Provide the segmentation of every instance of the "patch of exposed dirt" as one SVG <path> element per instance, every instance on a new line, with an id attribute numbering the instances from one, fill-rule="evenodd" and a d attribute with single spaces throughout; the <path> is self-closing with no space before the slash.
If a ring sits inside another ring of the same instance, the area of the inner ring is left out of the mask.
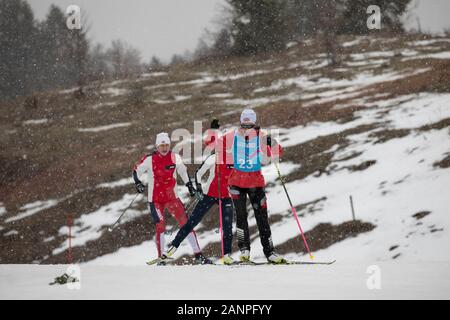
<path id="1" fill-rule="evenodd" d="M 347 169 L 352 172 L 357 171 L 362 171 L 368 169 L 368 168 L 376 163 L 376 160 L 368 160 L 370 161 L 366 161 L 358 165 L 354 165 L 352 166 L 342 167 Z"/>
<path id="2" fill-rule="evenodd" d="M 437 168 L 438 167 L 443 168 L 441 169 L 449 168 L 450 166 L 450 154 L 443 159 L 434 163 L 433 166 Z"/>
<path id="3" fill-rule="evenodd" d="M 33 215 L 20 220 L 7 223 L 2 223 L 6 230 L 14 229 L 18 231 L 18 235 L 14 237 L 10 237 L 9 241 L 0 243 L 0 261 L 3 263 L 29 263 L 35 261 L 45 261 L 44 256 L 50 256 L 51 263 L 66 263 L 65 257 L 58 256 L 52 258 L 52 251 L 60 246 L 67 238 L 59 235 L 60 228 L 67 225 L 67 218 L 69 214 L 75 220 L 84 214 L 98 210 L 102 206 L 122 198 L 123 194 L 132 191 L 130 186 L 126 186 L 111 189 L 107 188 L 92 189 L 81 191 L 77 193 L 53 207 L 41 211 Z M 138 200 L 133 209 L 140 210 L 145 210 L 147 204 Z M 18 213 L 17 210 L 8 212 L 8 217 L 2 217 L 2 221 L 6 218 L 14 216 Z M 45 238 L 54 237 L 54 241 L 44 242 Z"/>
<path id="4" fill-rule="evenodd" d="M 369 137 L 378 139 L 373 144 L 384 143 L 392 139 L 401 138 L 405 137 L 405 136 L 409 135 L 411 130 L 407 129 L 386 129 L 384 130 L 380 130 L 372 132 L 369 136 Z"/>
<path id="5" fill-rule="evenodd" d="M 346 130 L 340 133 L 325 136 L 321 136 L 317 138 L 292 147 L 286 148 L 283 154 L 283 159 L 302 165 L 299 169 L 286 176 L 286 182 L 290 182 L 295 180 L 302 179 L 314 173 L 318 176 L 330 173 L 326 170 L 332 162 L 335 153 L 329 151 L 333 146 L 338 145 L 337 151 L 346 147 L 349 143 L 347 136 L 372 130 L 377 127 L 374 125 L 363 125 L 355 128 Z"/>
<path id="6" fill-rule="evenodd" d="M 354 112 L 364 109 L 362 106 L 355 106 L 342 109 L 334 109 L 333 107 L 337 104 L 349 102 L 353 99 L 343 99 L 341 100 L 318 104 L 306 107 L 299 101 L 285 101 L 274 103 L 270 103 L 264 106 L 258 108 L 258 115 L 261 127 L 273 126 L 277 126 L 285 128 L 289 128 L 295 126 L 304 125 L 313 121 L 322 122 L 327 122 L 332 121 L 342 123 L 348 122 L 354 120 Z"/>
<path id="7" fill-rule="evenodd" d="M 74 247 L 72 250 L 73 259 L 74 263 L 85 262 L 107 254 L 112 253 L 122 248 L 134 246 L 153 238 L 155 229 L 148 215 L 144 215 L 131 222 L 124 223 L 117 227 L 111 232 L 104 230 L 101 237 L 97 240 L 88 242 L 83 247 Z M 64 263 L 67 261 L 67 251 L 66 251 L 54 256 L 51 255 L 46 259 L 41 262 L 47 264 Z M 149 247 L 149 252 L 156 251 L 156 247 L 152 248 Z M 170 221 L 167 226 L 174 222 Z M 144 263 L 145 257 L 142 257 Z"/>
<path id="8" fill-rule="evenodd" d="M 370 223 L 358 220 L 346 222 L 338 225 L 333 225 L 330 223 L 322 223 L 305 233 L 308 244 L 313 252 L 327 248 L 332 245 L 345 239 L 355 237 L 362 233 L 372 231 L 376 226 Z M 291 252 L 307 253 L 305 246 L 301 237 L 297 236 L 276 247 L 278 251 L 283 254 Z"/>
<path id="9" fill-rule="evenodd" d="M 446 60 L 431 59 L 423 60 L 417 59 L 419 60 L 410 61 L 411 68 L 417 69 L 420 68 L 430 68 L 430 70 L 417 75 L 410 76 L 410 77 L 374 85 L 372 88 L 376 88 L 381 92 L 390 92 L 396 95 L 403 95 L 412 94 L 420 92 L 450 92 L 450 62 Z"/>
<path id="10" fill-rule="evenodd" d="M 416 213 L 411 217 L 413 217 L 417 220 L 421 220 L 422 219 L 431 213 L 430 211 L 423 211 Z"/>
<path id="11" fill-rule="evenodd" d="M 322 197 L 315 200 L 302 204 L 295 206 L 295 210 L 296 210 L 300 217 L 304 217 L 307 214 L 313 214 L 318 211 L 320 210 L 316 208 L 316 205 L 324 201 L 326 201 L 327 197 Z"/>
<path id="12" fill-rule="evenodd" d="M 351 159 L 356 158 L 363 154 L 363 152 L 353 152 L 353 153 L 347 156 L 337 159 L 333 160 L 336 162 L 339 162 L 351 160 Z"/>
<path id="13" fill-rule="evenodd" d="M 421 131 L 440 130 L 445 128 L 450 127 L 450 118 L 445 118 L 447 119 L 444 119 L 435 123 L 427 125 L 425 125 L 419 128 L 420 132 Z"/>

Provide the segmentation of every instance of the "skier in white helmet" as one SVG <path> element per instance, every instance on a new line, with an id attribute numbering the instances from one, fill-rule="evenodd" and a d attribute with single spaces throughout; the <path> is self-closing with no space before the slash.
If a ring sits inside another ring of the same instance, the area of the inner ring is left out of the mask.
<path id="1" fill-rule="evenodd" d="M 191 182 L 187 173 L 187 169 L 180 156 L 170 150 L 170 139 L 168 134 L 163 132 L 158 134 L 156 138 L 156 151 L 149 155 L 144 156 L 139 163 L 135 165 L 133 172 L 133 178 L 135 182 L 137 192 L 142 193 L 145 191 L 145 187 L 140 178 L 145 174 L 148 176 L 148 200 L 151 217 L 156 227 L 156 240 L 158 255 L 160 258 L 165 248 L 165 222 L 164 211 L 166 210 L 176 219 L 181 227 L 187 222 L 187 215 L 183 204 L 177 194 L 177 172 L 188 189 L 191 196 L 195 196 L 196 191 Z M 202 253 L 199 246 L 195 232 L 193 231 L 186 235 L 194 252 L 196 261 L 201 264 L 212 263 Z M 160 264 L 166 264 L 163 260 Z"/>
<path id="2" fill-rule="evenodd" d="M 268 217 L 267 201 L 265 191 L 265 180 L 261 171 L 262 163 L 272 156 L 280 157 L 282 150 L 280 145 L 269 135 L 265 134 L 256 126 L 257 120 L 256 113 L 251 109 L 245 109 L 240 116 L 240 127 L 227 133 L 225 136 L 227 162 L 233 164 L 233 169 L 228 180 L 229 190 L 236 212 L 236 221 L 238 245 L 241 252 L 240 260 L 244 262 L 250 262 L 250 239 L 248 223 L 247 196 L 251 203 L 255 216 L 264 253 L 269 262 L 275 264 L 283 264 L 288 262 L 283 257 L 275 253 L 272 241 L 271 229 L 269 224 Z"/>

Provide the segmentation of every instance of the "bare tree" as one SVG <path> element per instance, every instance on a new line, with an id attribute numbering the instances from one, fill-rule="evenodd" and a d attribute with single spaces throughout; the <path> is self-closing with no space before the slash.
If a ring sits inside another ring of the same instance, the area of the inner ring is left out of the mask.
<path id="1" fill-rule="evenodd" d="M 132 47 L 125 42 L 121 40 L 113 40 L 110 48 L 108 49 L 107 54 L 108 59 L 112 68 L 113 77 L 117 79 L 129 77 L 142 71 L 141 58 L 140 52 L 136 49 Z"/>
<path id="2" fill-rule="evenodd" d="M 102 81 L 107 79 L 111 76 L 110 72 L 108 68 L 108 60 L 106 52 L 102 44 L 95 44 L 89 51 L 88 57 L 87 72 L 88 81 L 95 81 L 100 80 Z"/>
<path id="3" fill-rule="evenodd" d="M 333 66 L 337 65 L 339 61 L 338 54 L 338 49 L 339 45 L 337 39 L 337 29 L 340 22 L 340 16 L 338 15 L 343 5 L 338 1 L 334 1 L 324 4 L 323 2 L 319 4 L 319 23 L 322 27 L 321 32 L 325 49 L 327 56 L 330 65 Z"/>

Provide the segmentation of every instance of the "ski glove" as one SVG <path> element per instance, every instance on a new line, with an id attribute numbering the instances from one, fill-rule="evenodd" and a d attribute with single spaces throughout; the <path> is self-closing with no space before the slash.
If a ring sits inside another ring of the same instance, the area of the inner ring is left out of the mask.
<path id="1" fill-rule="evenodd" d="M 197 192 L 203 193 L 202 187 L 201 183 L 196 183 L 196 188 Z"/>
<path id="2" fill-rule="evenodd" d="M 137 183 L 135 186 L 138 193 L 143 193 L 145 190 L 145 186 L 141 183 Z"/>
<path id="3" fill-rule="evenodd" d="M 190 196 L 192 197 L 196 195 L 196 191 L 191 181 L 190 181 L 184 185 L 188 188 Z"/>
<path id="4" fill-rule="evenodd" d="M 271 148 L 272 144 L 271 137 L 269 134 L 267 137 L 267 146 L 270 146 Z"/>
<path id="5" fill-rule="evenodd" d="M 219 120 L 217 119 L 213 119 L 210 126 L 211 129 L 219 129 L 220 127 Z"/>
<path id="6" fill-rule="evenodd" d="M 200 183 L 196 183 L 196 195 L 195 193 L 196 198 L 200 201 L 203 200 L 203 192 L 202 187 Z"/>

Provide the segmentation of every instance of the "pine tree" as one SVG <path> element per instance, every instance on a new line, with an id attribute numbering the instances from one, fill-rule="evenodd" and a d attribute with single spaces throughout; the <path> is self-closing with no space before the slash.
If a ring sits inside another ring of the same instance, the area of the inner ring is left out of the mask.
<path id="1" fill-rule="evenodd" d="M 88 57 L 89 45 L 86 35 L 86 31 L 82 29 L 75 29 L 69 31 L 69 41 L 70 47 L 71 63 L 68 70 L 77 82 L 77 84 L 80 88 L 84 86 L 87 80 L 87 69 L 86 71 Z"/>
<path id="2" fill-rule="evenodd" d="M 63 86 L 68 86 L 74 84 L 76 81 L 76 77 L 73 73 L 75 65 L 72 46 L 70 32 L 66 25 L 66 18 L 61 9 L 54 5 L 51 5 L 49 12 L 41 28 L 41 42 L 43 55 L 42 62 L 43 71 L 42 76 L 44 78 L 42 82 L 46 87 Z"/>
<path id="3" fill-rule="evenodd" d="M 38 62 L 38 66 L 37 75 L 40 79 L 37 85 L 40 90 L 56 87 L 69 87 L 77 85 L 81 87 L 87 82 L 87 65 L 89 45 L 87 38 L 86 31 L 77 29 L 71 30 L 66 27 L 66 16 L 59 7 L 52 5 L 46 17 L 46 20 L 40 24 L 39 29 L 40 31 L 35 46 L 35 55 Z"/>
<path id="4" fill-rule="evenodd" d="M 0 0 L 0 99 L 9 98 L 13 98 L 20 95 L 24 95 L 31 91 L 33 82 L 31 75 L 33 68 L 33 38 L 37 33 L 36 23 L 31 9 L 28 3 L 22 0 Z"/>
<path id="5" fill-rule="evenodd" d="M 41 51 L 42 55 L 40 63 L 42 71 L 40 75 L 41 79 L 40 82 L 43 88 L 56 86 L 55 85 L 62 83 L 63 67 L 63 62 L 68 53 L 66 42 L 66 29 L 64 15 L 60 9 L 54 5 L 52 5 L 46 17 L 46 20 L 41 24 L 40 45 L 39 51 Z"/>
<path id="6" fill-rule="evenodd" d="M 292 39 L 299 38 L 304 38 L 312 36 L 318 33 L 321 27 L 320 24 L 320 15 L 321 5 L 327 2 L 319 0 L 289 0 L 286 7 L 287 9 L 286 11 L 287 21 L 291 36 Z"/>
<path id="7" fill-rule="evenodd" d="M 226 55 L 230 53 L 232 48 L 232 44 L 230 32 L 226 29 L 222 29 L 217 35 L 214 43 L 212 48 L 215 55 Z"/>
<path id="8" fill-rule="evenodd" d="M 154 56 L 152 56 L 149 66 L 151 70 L 156 70 L 160 69 L 163 65 L 161 61 L 158 57 Z"/>
<path id="9" fill-rule="evenodd" d="M 285 9 L 286 1 L 282 0 L 227 0 L 233 14 L 230 33 L 233 39 L 233 52 L 237 54 L 248 55 L 253 55 L 266 52 L 284 49 L 288 38 L 288 30 L 285 17 Z"/>
<path id="10" fill-rule="evenodd" d="M 343 16 L 342 23 L 339 28 L 339 33 L 360 34 L 366 34 L 372 31 L 367 28 L 367 21 L 368 15 L 366 11 L 370 5 L 378 5 L 381 10 L 381 31 L 388 32 L 393 32 L 395 33 L 404 31 L 403 25 L 401 21 L 401 17 L 405 12 L 411 0 L 347 0 Z"/>

